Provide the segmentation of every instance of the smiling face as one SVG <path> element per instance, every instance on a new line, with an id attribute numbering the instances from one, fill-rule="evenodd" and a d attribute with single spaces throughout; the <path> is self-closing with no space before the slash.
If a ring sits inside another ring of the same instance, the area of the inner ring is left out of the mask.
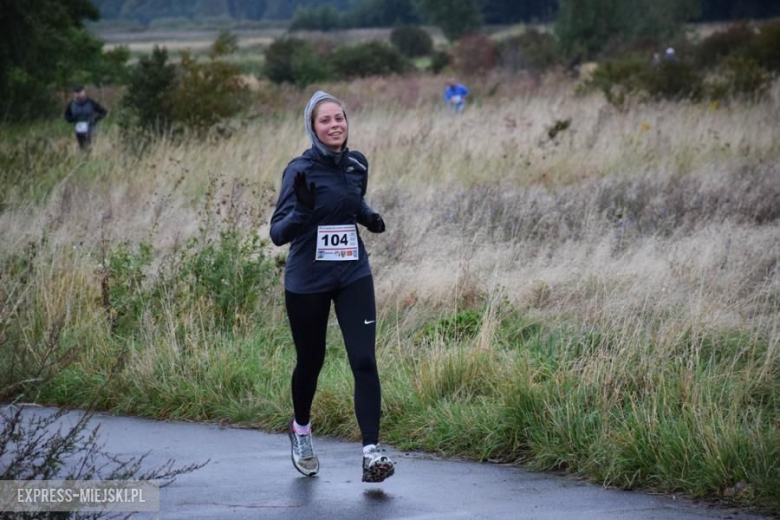
<path id="1" fill-rule="evenodd" d="M 342 150 L 347 138 L 348 127 L 343 108 L 338 104 L 331 101 L 325 101 L 317 106 L 314 112 L 313 123 L 313 127 L 316 135 L 322 144 L 331 150 L 337 152 Z"/>

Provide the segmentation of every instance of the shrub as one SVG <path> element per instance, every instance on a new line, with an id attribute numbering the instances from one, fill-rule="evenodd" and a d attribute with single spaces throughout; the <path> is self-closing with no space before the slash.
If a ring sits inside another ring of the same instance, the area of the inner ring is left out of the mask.
<path id="1" fill-rule="evenodd" d="M 390 38 L 392 44 L 404 55 L 411 58 L 416 57 L 429 55 L 433 49 L 433 41 L 428 32 L 418 26 L 410 25 L 395 28 L 391 33 Z"/>
<path id="2" fill-rule="evenodd" d="M 295 76 L 293 68 L 293 56 L 297 53 L 313 52 L 310 46 L 306 41 L 296 38 L 282 38 L 274 41 L 268 48 L 265 53 L 265 58 L 264 73 L 273 83 L 295 83 Z"/>
<path id="3" fill-rule="evenodd" d="M 703 76 L 691 61 L 687 60 L 674 61 L 668 60 L 662 62 L 659 66 L 651 70 L 644 78 L 644 85 L 649 94 L 658 99 L 665 99 L 674 100 L 686 98 L 693 99 L 699 99 L 703 92 Z"/>
<path id="4" fill-rule="evenodd" d="M 436 51 L 432 54 L 431 59 L 430 69 L 434 74 L 438 74 L 450 65 L 451 59 L 450 55 L 443 51 Z"/>
<path id="5" fill-rule="evenodd" d="M 497 47 L 498 62 L 501 67 L 512 72 L 527 69 L 538 71 L 543 71 L 555 65 L 558 61 L 557 44 L 554 36 L 548 33 L 543 33 L 533 29 L 529 29 L 524 34 L 508 38 L 500 42 Z"/>
<path id="6" fill-rule="evenodd" d="M 238 50 L 238 39 L 236 35 L 227 30 L 223 30 L 219 34 L 217 38 L 211 46 L 210 56 L 214 57 L 225 56 L 233 53 Z"/>
<path id="7" fill-rule="evenodd" d="M 483 72 L 492 69 L 496 63 L 496 47 L 490 38 L 483 34 L 475 34 L 461 38 L 456 43 L 453 50 L 453 66 L 455 70 L 462 74 Z"/>
<path id="8" fill-rule="evenodd" d="M 770 71 L 776 72 L 780 71 L 780 20 L 778 20 L 762 26 L 750 54 L 755 57 L 759 65 Z"/>
<path id="9" fill-rule="evenodd" d="M 208 304 L 213 322 L 209 325 L 229 334 L 235 326 L 254 322 L 246 319 L 253 314 L 259 297 L 277 282 L 276 264 L 266 254 L 266 244 L 255 235 L 245 237 L 233 226 L 219 231 L 219 240 L 210 240 L 202 236 L 193 238 L 183 247 L 164 259 L 164 267 L 155 275 L 149 272 L 152 259 L 151 245 L 142 242 L 135 248 L 121 243 L 107 254 L 107 268 L 102 274 L 103 299 L 113 332 L 122 336 L 133 337 L 143 333 L 145 314 L 160 315 L 166 307 L 185 308 L 201 304 Z"/>
<path id="10" fill-rule="evenodd" d="M 627 98 L 643 90 L 644 80 L 650 72 L 650 67 L 647 61 L 642 55 L 632 54 L 622 58 L 606 61 L 598 66 L 588 82 L 589 86 L 602 91 L 608 101 L 612 104 L 619 106 L 623 105 Z"/>
<path id="11" fill-rule="evenodd" d="M 751 99 L 757 99 L 762 97 L 767 93 L 772 79 L 770 74 L 757 63 L 755 59 L 739 55 L 731 55 L 724 60 L 719 69 L 720 75 L 708 87 L 708 96 L 714 100 L 722 100 L 735 97 Z"/>
<path id="12" fill-rule="evenodd" d="M 408 61 L 394 47 L 382 42 L 373 41 L 357 45 L 339 48 L 332 54 L 331 61 L 335 75 L 343 78 L 362 77 L 377 75 L 401 74 L 410 68 Z"/>
<path id="13" fill-rule="evenodd" d="M 96 85 L 117 84 L 124 84 L 128 82 L 130 69 L 127 64 L 131 57 L 129 49 L 125 46 L 119 46 L 111 50 L 102 53 L 101 58 L 94 64 L 93 79 Z"/>
<path id="14" fill-rule="evenodd" d="M 599 65 L 587 84 L 602 91 L 609 102 L 618 106 L 622 106 L 629 97 L 646 95 L 658 99 L 676 100 L 686 98 L 699 100 L 704 90 L 704 81 L 700 72 L 690 60 L 670 60 L 664 61 L 655 66 L 642 54 L 633 54 L 620 58 L 607 61 Z"/>
<path id="15" fill-rule="evenodd" d="M 167 61 L 168 56 L 165 48 L 155 47 L 151 55 L 141 57 L 137 66 L 131 71 L 127 89 L 122 102 L 125 110 L 120 113 L 119 124 L 127 143 L 143 149 L 149 137 L 144 131 L 150 130 L 157 133 L 168 131 L 174 123 L 201 131 L 213 125 L 223 118 L 232 116 L 242 109 L 246 91 L 240 76 L 240 69 L 236 66 L 218 59 L 225 54 L 233 52 L 237 47 L 235 37 L 224 31 L 214 43 L 206 62 L 199 61 L 188 52 L 182 53 L 178 69 Z"/>
<path id="16" fill-rule="evenodd" d="M 304 87 L 316 82 L 326 81 L 332 78 L 333 72 L 329 57 L 327 54 L 320 55 L 314 52 L 311 46 L 306 46 L 298 49 L 293 53 L 291 60 L 292 75 L 297 86 Z"/>
<path id="17" fill-rule="evenodd" d="M 224 118 L 231 117 L 242 109 L 242 96 L 246 91 L 240 79 L 240 70 L 234 65 L 219 61 L 213 56 L 206 62 L 199 62 L 187 52 L 183 52 L 181 59 L 180 72 L 176 84 L 171 93 L 171 115 L 173 120 L 189 128 L 204 130 Z"/>
<path id="18" fill-rule="evenodd" d="M 155 46 L 151 55 L 140 57 L 138 64 L 130 71 L 127 90 L 122 102 L 123 106 L 127 108 L 133 116 L 134 124 L 144 129 L 163 130 L 168 127 L 171 119 L 171 111 L 170 94 L 173 89 L 176 78 L 175 67 L 167 62 L 168 58 L 167 49 Z"/>
<path id="19" fill-rule="evenodd" d="M 756 34 L 752 27 L 748 24 L 744 23 L 735 24 L 723 31 L 715 32 L 703 40 L 696 50 L 696 60 L 698 65 L 702 67 L 709 68 L 715 67 L 726 57 L 736 52 L 748 50 L 756 40 Z"/>

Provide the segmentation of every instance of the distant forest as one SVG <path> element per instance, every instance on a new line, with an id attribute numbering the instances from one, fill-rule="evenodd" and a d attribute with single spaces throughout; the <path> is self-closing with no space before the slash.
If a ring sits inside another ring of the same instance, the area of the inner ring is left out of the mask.
<path id="1" fill-rule="evenodd" d="M 144 24 L 158 18 L 231 18 L 237 20 L 286 20 L 291 18 L 297 9 L 324 6 L 331 6 L 341 11 L 393 13 L 384 17 L 369 17 L 377 23 L 391 25 L 413 21 L 426 21 L 416 8 L 416 0 L 92 0 L 100 11 L 102 18 L 135 20 Z M 558 0 L 477 0 L 484 22 L 488 24 L 502 24 L 553 20 L 558 8 Z M 701 9 L 696 21 L 709 21 L 780 16 L 780 0 L 701 0 Z"/>

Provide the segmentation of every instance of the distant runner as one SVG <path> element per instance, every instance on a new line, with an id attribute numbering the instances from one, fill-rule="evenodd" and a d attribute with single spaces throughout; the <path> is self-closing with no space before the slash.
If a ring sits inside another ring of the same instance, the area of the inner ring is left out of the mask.
<path id="1" fill-rule="evenodd" d="M 319 470 L 319 462 L 313 448 L 310 412 L 326 350 L 326 334 L 331 301 L 335 302 L 335 311 L 342 333 L 355 383 L 354 406 L 363 441 L 362 482 L 380 482 L 394 474 L 394 463 L 378 448 L 381 405 L 380 384 L 375 357 L 376 313 L 373 279 L 367 253 L 359 234 L 357 223 L 374 233 L 385 232 L 385 224 L 381 216 L 367 205 L 364 199 L 367 187 L 368 162 L 364 154 L 347 149 L 348 123 L 343 102 L 319 90 L 309 101 L 304 111 L 305 127 L 312 144 L 311 148 L 289 163 L 283 174 L 281 190 L 271 222 L 270 235 L 276 246 L 291 243 L 285 271 L 285 302 L 297 356 L 291 382 L 294 413 L 289 425 L 293 466 L 302 474 L 313 477 Z"/>
<path id="2" fill-rule="evenodd" d="M 67 106 L 64 116 L 67 122 L 74 124 L 77 141 L 81 150 L 88 151 L 90 148 L 95 135 L 95 125 L 108 114 L 106 109 L 97 102 L 88 97 L 85 88 L 81 85 L 76 85 L 73 89 L 73 99 Z"/>
<path id="3" fill-rule="evenodd" d="M 460 113 L 465 109 L 465 102 L 466 98 L 470 93 L 469 89 L 460 83 L 457 82 L 453 77 L 447 80 L 447 86 L 444 91 L 444 101 L 450 107 L 453 112 Z"/>

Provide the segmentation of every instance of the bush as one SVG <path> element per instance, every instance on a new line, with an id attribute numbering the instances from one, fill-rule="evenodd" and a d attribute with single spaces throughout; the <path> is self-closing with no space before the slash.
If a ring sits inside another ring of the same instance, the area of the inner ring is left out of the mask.
<path id="1" fill-rule="evenodd" d="M 524 34 L 508 38 L 500 42 L 497 47 L 498 62 L 501 67 L 512 72 L 528 69 L 535 71 L 544 71 L 556 64 L 558 60 L 557 43 L 554 36 L 548 33 L 543 33 L 533 29 L 529 29 Z"/>
<path id="2" fill-rule="evenodd" d="M 411 58 L 429 55 L 433 49 L 433 41 L 428 32 L 418 26 L 410 25 L 395 28 L 391 33 L 390 38 L 392 44 L 404 55 Z"/>
<path id="3" fill-rule="evenodd" d="M 756 39 L 756 33 L 750 25 L 745 22 L 733 25 L 728 28 L 728 29 L 714 33 L 703 40 L 696 50 L 696 58 L 697 64 L 701 67 L 710 68 L 715 67 L 726 57 L 736 52 L 745 51 L 753 45 Z"/>
<path id="4" fill-rule="evenodd" d="M 310 46 L 306 41 L 296 38 L 282 38 L 274 41 L 268 48 L 265 53 L 265 58 L 264 73 L 273 83 L 295 83 L 295 76 L 293 68 L 293 56 L 297 53 L 313 52 Z"/>
<path id="5" fill-rule="evenodd" d="M 719 77 L 708 86 L 708 94 L 711 99 L 718 101 L 736 97 L 751 99 L 759 99 L 767 93 L 772 79 L 770 74 L 760 66 L 754 59 L 739 55 L 733 55 L 724 59 L 719 69 Z"/>
<path id="6" fill-rule="evenodd" d="M 111 50 L 104 52 L 96 67 L 94 78 L 96 85 L 113 84 L 126 84 L 129 79 L 130 68 L 126 65 L 131 56 L 129 49 L 125 46 L 119 46 Z"/>
<path id="7" fill-rule="evenodd" d="M 173 121 L 198 130 L 205 130 L 222 119 L 235 115 L 243 106 L 243 95 L 246 91 L 240 79 L 240 70 L 234 65 L 217 60 L 214 54 L 207 62 L 199 62 L 187 52 L 183 52 L 181 59 L 180 74 L 171 93 L 171 114 Z"/>
<path id="8" fill-rule="evenodd" d="M 133 116 L 133 126 L 160 131 L 167 129 L 171 120 L 171 109 L 170 94 L 173 90 L 176 78 L 175 66 L 167 63 L 168 58 L 167 49 L 155 46 L 151 55 L 140 57 L 138 64 L 130 71 L 127 90 L 122 102 L 123 106 L 127 108 Z"/>
<path id="9" fill-rule="evenodd" d="M 484 72 L 493 68 L 496 63 L 496 47 L 490 38 L 483 34 L 476 34 L 464 37 L 457 41 L 452 52 L 453 67 L 461 74 L 467 74 Z"/>
<path id="10" fill-rule="evenodd" d="M 607 61 L 599 65 L 588 82 L 588 86 L 602 91 L 608 101 L 612 104 L 619 106 L 623 105 L 627 98 L 643 90 L 644 80 L 650 73 L 650 66 L 647 61 L 642 55 L 633 54 L 622 58 Z"/>
<path id="11" fill-rule="evenodd" d="M 234 115 L 242 109 L 246 91 L 240 76 L 240 70 L 237 66 L 219 60 L 220 57 L 237 49 L 236 38 L 224 31 L 213 44 L 206 62 L 199 61 L 188 52 L 182 53 L 179 68 L 169 63 L 166 49 L 155 46 L 151 55 L 141 57 L 138 64 L 131 71 L 127 89 L 122 102 L 125 110 L 120 112 L 119 124 L 127 143 L 142 150 L 148 142 L 149 132 L 160 133 L 170 130 L 174 123 L 187 128 L 203 131 L 223 119 Z"/>
<path id="12" fill-rule="evenodd" d="M 328 55 L 320 55 L 314 52 L 310 46 L 306 46 L 298 49 L 294 52 L 291 61 L 292 74 L 295 84 L 302 88 L 314 83 L 330 80 L 333 75 L 332 67 Z"/>
<path id="13" fill-rule="evenodd" d="M 335 74 L 343 79 L 376 75 L 402 74 L 409 69 L 410 65 L 401 53 L 393 47 L 383 42 L 374 41 L 356 45 L 339 48 L 332 54 L 331 61 Z"/>
<path id="14" fill-rule="evenodd" d="M 219 33 L 217 38 L 212 45 L 210 55 L 213 57 L 225 56 L 234 53 L 239 49 L 237 36 L 228 30 L 224 30 Z"/>
<path id="15" fill-rule="evenodd" d="M 252 317 L 259 297 L 277 282 L 276 263 L 266 254 L 266 244 L 255 235 L 244 237 L 234 225 L 220 231 L 218 240 L 210 240 L 202 236 L 193 238 L 182 248 L 165 258 L 164 267 L 153 277 L 149 271 L 152 260 L 151 245 L 142 242 L 135 248 L 121 243 L 107 254 L 107 268 L 102 274 L 103 299 L 113 332 L 121 336 L 134 337 L 143 334 L 147 314 L 160 315 L 166 307 L 182 308 L 203 304 L 208 305 L 213 322 L 207 325 L 229 334 L 236 326 L 255 323 Z"/>
<path id="16" fill-rule="evenodd" d="M 751 56 L 755 57 L 759 65 L 770 71 L 775 72 L 780 71 L 780 19 L 762 26 L 751 51 Z"/>
<path id="17" fill-rule="evenodd" d="M 441 51 L 435 51 L 431 57 L 430 69 L 434 74 L 438 74 L 450 65 L 451 61 L 451 57 L 447 52 Z"/>
<path id="18" fill-rule="evenodd" d="M 264 73 L 270 80 L 276 83 L 292 83 L 304 87 L 315 82 L 328 80 L 332 77 L 333 73 L 327 54 L 320 55 L 316 53 L 311 43 L 301 39 L 293 38 L 285 38 L 274 41 L 266 51 Z"/>
<path id="19" fill-rule="evenodd" d="M 623 105 L 628 98 L 635 96 L 648 96 L 658 99 L 676 100 L 681 99 L 699 99 L 704 91 L 704 81 L 700 72 L 691 61 L 683 60 L 679 61 L 671 60 L 664 61 L 654 66 L 643 54 L 633 54 L 625 57 L 607 61 L 599 65 L 587 84 L 602 91 L 609 102 L 618 106 Z"/>
<path id="20" fill-rule="evenodd" d="M 691 61 L 687 60 L 674 61 L 668 60 L 662 62 L 659 66 L 651 70 L 649 74 L 644 77 L 644 85 L 649 94 L 658 99 L 677 100 L 686 98 L 695 100 L 700 98 L 703 92 L 703 76 Z"/>

